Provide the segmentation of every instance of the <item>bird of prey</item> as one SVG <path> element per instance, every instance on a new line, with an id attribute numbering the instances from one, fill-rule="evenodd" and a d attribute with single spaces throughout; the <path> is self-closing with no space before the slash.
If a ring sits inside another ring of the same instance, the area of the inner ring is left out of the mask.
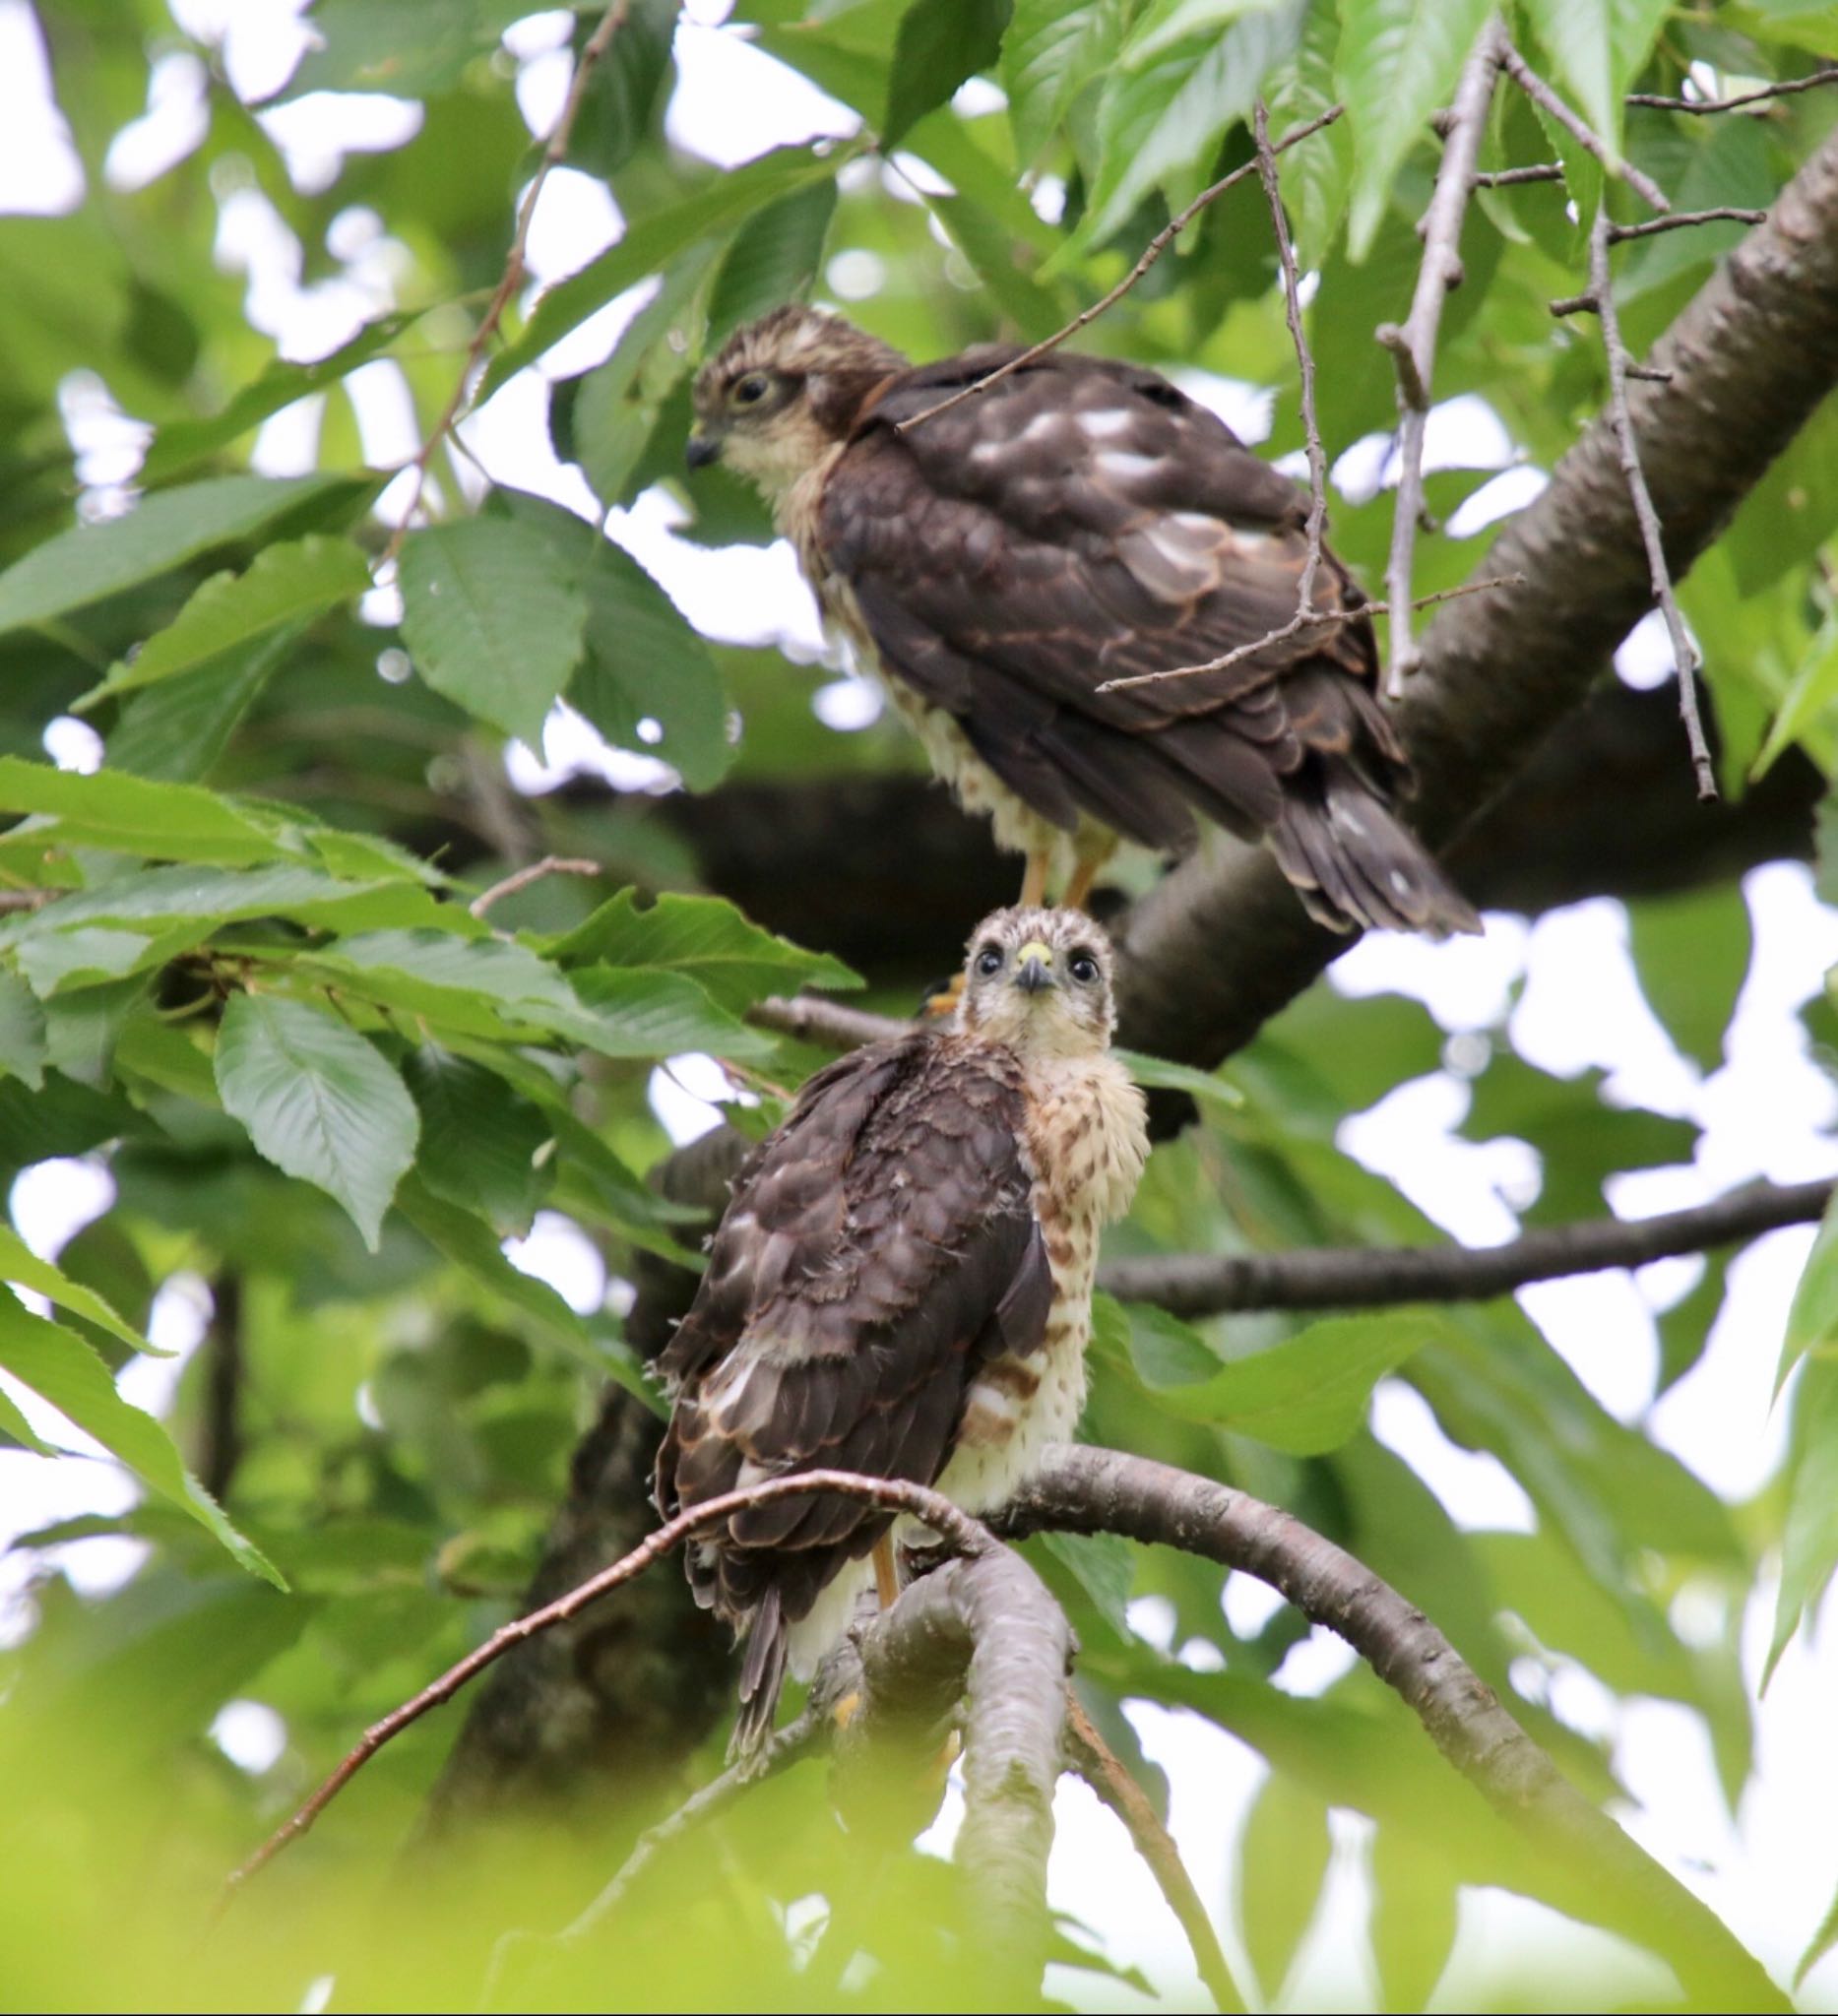
<path id="1" fill-rule="evenodd" d="M 1364 616 L 1302 629 L 1218 672 L 1105 694 L 1106 680 L 1206 662 L 1270 635 L 1296 614 L 1306 549 L 1304 498 L 1294 483 L 1242 446 L 1223 422 L 1154 371 L 1108 359 L 1051 351 L 930 418 L 920 416 L 1020 354 L 989 345 L 916 369 L 895 349 L 827 312 L 791 305 L 737 331 L 696 377 L 691 467 L 722 458 L 766 494 L 829 622 L 845 634 L 969 811 L 990 814 L 998 845 L 1028 856 L 1022 902 L 1041 903 L 1055 872 L 1067 874 L 1062 902 L 1078 906 L 1119 837 L 1173 853 L 1194 844 L 1196 811 L 1247 839 L 1265 839 L 1310 913 L 1327 925 L 1478 931 L 1479 918 L 1393 810 L 1410 782 L 1403 750 L 1377 699 L 1374 636 Z M 1365 598 L 1338 559 L 1324 551 L 1312 593 L 1318 610 L 1354 610 Z"/>
<path id="2" fill-rule="evenodd" d="M 1005 1502 L 1051 1443 L 1069 1439 L 1083 1405 L 1093 1279 L 1101 1227 L 1127 1211 L 1148 1152 L 1143 1098 L 1108 1048 L 1113 1022 L 1110 950 L 1098 925 L 1076 910 L 1008 909 L 988 916 L 973 934 L 956 1023 L 861 1047 L 811 1078 L 785 1123 L 751 1152 L 735 1179 L 696 1299 L 657 1363 L 673 1403 L 654 1483 L 663 1516 L 765 1480 L 827 1467 L 934 1485 L 972 1513 Z M 809 1678 L 877 1578 L 883 1604 L 894 1594 L 893 1516 L 836 1494 L 780 1500 L 735 1514 L 688 1547 L 693 1594 L 746 1639 L 734 1752 L 749 1755 L 769 1732 L 786 1670 Z"/>

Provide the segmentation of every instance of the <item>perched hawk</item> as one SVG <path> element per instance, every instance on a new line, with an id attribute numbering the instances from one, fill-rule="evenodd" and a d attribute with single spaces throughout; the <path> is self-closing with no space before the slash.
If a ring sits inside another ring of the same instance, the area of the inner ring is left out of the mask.
<path id="1" fill-rule="evenodd" d="M 1337 928 L 1365 925 L 1443 931 L 1480 929 L 1475 914 L 1392 809 L 1410 782 L 1402 750 L 1375 695 L 1376 655 L 1368 619 L 1307 629 L 1216 674 L 1103 694 L 1106 679 L 1204 662 L 1267 635 L 1295 614 L 1305 552 L 1305 504 L 1296 485 L 1244 448 L 1222 422 L 1152 370 L 1056 350 L 931 419 L 899 428 L 1018 354 L 991 345 L 922 367 L 834 315 L 790 305 L 735 333 L 696 379 L 692 466 L 721 457 L 767 494 L 828 619 L 847 635 L 968 809 L 991 815 L 998 844 L 1028 855 L 1023 904 L 1043 902 L 1049 874 L 1070 864 L 1064 901 L 1078 905 L 1119 836 L 1167 851 L 1193 845 L 1196 810 L 1247 839 L 1265 838 L 1312 915 Z M 1356 607 L 1364 598 L 1340 562 L 1325 553 L 1313 591 L 1321 609 Z"/>
<path id="2" fill-rule="evenodd" d="M 656 1499 L 664 1516 L 761 1480 L 825 1466 L 934 1484 L 971 1512 L 1004 1503 L 1049 1444 L 1069 1438 L 1083 1406 L 1092 1287 L 1101 1227 L 1126 1212 L 1148 1152 L 1142 1097 L 1108 1050 L 1113 1020 L 1109 946 L 1081 912 L 1016 908 L 990 915 L 974 934 L 955 1028 L 885 1040 L 847 1056 L 807 1082 L 789 1119 L 751 1153 L 736 1178 L 695 1301 L 658 1362 L 674 1404 L 656 1473 Z M 752 1751 L 769 1732 L 787 1668 L 805 1678 L 842 1635 L 877 1570 L 891 1590 L 891 1515 L 836 1495 L 775 1502 L 739 1515 L 691 1544 L 687 1567 L 696 1598 L 746 1637 L 735 1750 Z"/>

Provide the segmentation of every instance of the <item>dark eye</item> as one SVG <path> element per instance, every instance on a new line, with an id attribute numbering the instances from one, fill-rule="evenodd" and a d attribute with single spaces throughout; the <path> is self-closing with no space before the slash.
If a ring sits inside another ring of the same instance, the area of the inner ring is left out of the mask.
<path id="1" fill-rule="evenodd" d="M 742 378 L 733 386 L 730 396 L 732 403 L 739 406 L 750 406 L 758 403 L 766 397 L 771 388 L 771 381 L 765 373 L 752 373 Z"/>
<path id="2" fill-rule="evenodd" d="M 1068 967 L 1073 978 L 1080 983 L 1091 983 L 1097 979 L 1100 970 L 1097 960 L 1089 951 L 1077 950 L 1069 958 Z"/>
<path id="3" fill-rule="evenodd" d="M 999 973 L 1004 962 L 1004 954 L 999 947 L 992 944 L 984 947 L 978 954 L 976 960 L 976 969 L 979 974 L 987 976 Z"/>

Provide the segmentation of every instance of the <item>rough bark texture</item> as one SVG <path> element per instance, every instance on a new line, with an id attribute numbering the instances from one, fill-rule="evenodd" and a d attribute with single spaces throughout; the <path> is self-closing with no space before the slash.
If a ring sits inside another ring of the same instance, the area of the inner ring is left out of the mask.
<path id="1" fill-rule="evenodd" d="M 1779 2010 L 1789 2006 L 1763 1971 L 1716 1918 L 1610 1819 L 1576 1793 L 1432 1622 L 1353 1556 L 1281 1510 L 1210 1480 L 1141 1458 L 1090 1447 L 1062 1446 L 996 1524 L 1011 1535 L 1043 1530 L 1120 1534 L 1142 1543 L 1173 1545 L 1254 1575 L 1351 1644 L 1415 1712 L 1439 1750 L 1503 1816 L 1544 1843 L 1576 1916 L 1626 1933 L 1663 1954 L 1697 2007 Z"/>
<path id="2" fill-rule="evenodd" d="M 1545 493 L 1512 520 L 1477 569 L 1476 578 L 1522 573 L 1525 586 L 1449 603 L 1425 638 L 1424 666 L 1397 715 L 1421 782 L 1411 818 L 1430 844 L 1445 848 L 1582 701 L 1615 648 L 1651 602 L 1647 567 L 1609 421 L 1600 416 L 1560 465 Z M 1670 384 L 1636 384 L 1629 394 L 1642 463 L 1664 526 L 1672 571 L 1681 576 L 1838 381 L 1838 136 L 1831 137 L 1783 193 L 1767 222 L 1749 233 L 1654 348 L 1651 363 L 1672 373 Z M 1310 980 L 1347 942 L 1312 924 L 1296 905 L 1275 865 L 1255 850 L 1221 841 L 1166 878 L 1120 920 L 1123 1031 L 1133 1046 L 1206 1066 L 1218 1063 Z M 1678 761 L 1681 792 L 1692 788 L 1681 739 Z"/>

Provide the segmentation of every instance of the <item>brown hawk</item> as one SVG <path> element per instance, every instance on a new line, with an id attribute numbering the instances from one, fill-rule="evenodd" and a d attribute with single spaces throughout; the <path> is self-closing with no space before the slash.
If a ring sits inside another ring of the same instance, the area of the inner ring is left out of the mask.
<path id="1" fill-rule="evenodd" d="M 1265 839 L 1310 914 L 1329 925 L 1478 931 L 1478 916 L 1392 809 L 1410 782 L 1402 747 L 1376 697 L 1376 649 L 1366 617 L 1303 630 L 1216 673 L 1103 694 L 1105 680 L 1208 662 L 1278 630 L 1295 613 L 1305 555 L 1305 500 L 1293 482 L 1247 450 L 1218 418 L 1150 369 L 1055 350 L 919 425 L 917 417 L 1019 354 L 1014 347 L 984 345 L 923 367 L 834 315 L 793 304 L 737 331 L 695 380 L 691 466 L 722 457 L 767 495 L 828 620 L 847 635 L 968 810 L 990 814 L 998 844 L 1028 855 L 1022 902 L 1041 903 L 1055 867 L 1070 871 L 1064 901 L 1078 905 L 1119 836 L 1163 851 L 1184 851 L 1196 841 L 1195 810 L 1247 839 Z M 1365 598 L 1341 562 L 1324 552 L 1312 595 L 1320 610 L 1355 608 Z"/>
<path id="2" fill-rule="evenodd" d="M 974 933 L 955 1027 L 884 1040 L 843 1058 L 809 1080 L 785 1123 L 749 1154 L 737 1176 L 695 1300 L 658 1363 L 674 1405 L 656 1472 L 656 1502 L 665 1516 L 752 1482 L 826 1466 L 934 1485 L 973 1513 L 1005 1502 L 1051 1443 L 1069 1439 L 1083 1405 L 1093 1279 L 1101 1227 L 1127 1211 L 1148 1152 L 1142 1096 L 1108 1049 L 1113 1019 L 1109 945 L 1079 911 L 1018 909 L 993 914 Z M 688 1573 L 696 1598 L 746 1637 L 734 1749 L 748 1754 L 769 1732 L 786 1670 L 806 1678 L 847 1628 L 877 1568 L 890 1591 L 892 1514 L 834 1494 L 777 1501 L 736 1515 L 689 1546 Z"/>

